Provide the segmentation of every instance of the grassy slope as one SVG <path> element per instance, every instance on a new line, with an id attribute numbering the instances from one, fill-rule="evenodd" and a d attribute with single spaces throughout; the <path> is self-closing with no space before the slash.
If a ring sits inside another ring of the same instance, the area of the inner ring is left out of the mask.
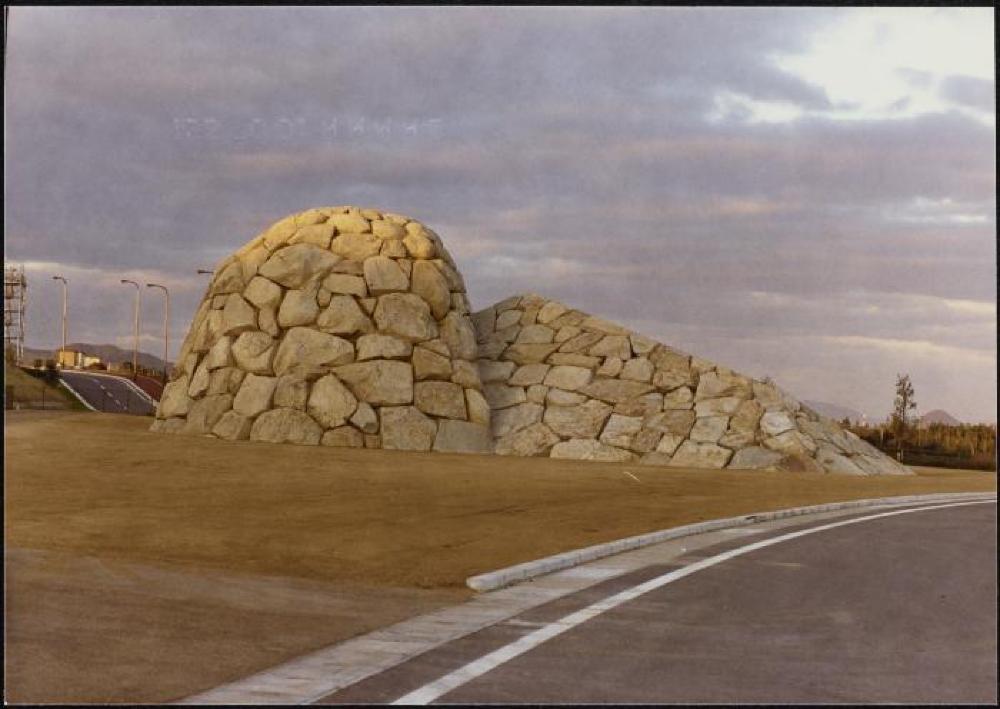
<path id="1" fill-rule="evenodd" d="M 43 389 L 47 401 L 56 401 L 73 410 L 87 411 L 85 406 L 60 384 L 54 386 L 49 384 L 40 378 L 32 376 L 20 368 L 5 361 L 4 366 L 4 386 L 14 386 L 17 400 L 41 400 Z"/>

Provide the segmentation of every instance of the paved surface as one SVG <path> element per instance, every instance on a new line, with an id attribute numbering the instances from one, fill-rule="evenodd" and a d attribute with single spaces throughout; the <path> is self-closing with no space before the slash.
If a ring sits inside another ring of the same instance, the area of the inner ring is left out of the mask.
<path id="1" fill-rule="evenodd" d="M 111 413 L 125 413 L 141 415 L 147 415 L 154 412 L 155 408 L 148 398 L 139 393 L 126 378 L 110 375 L 64 370 L 60 372 L 60 377 L 65 381 L 96 410 Z"/>
<path id="2" fill-rule="evenodd" d="M 792 703 L 809 702 L 997 703 L 997 620 L 996 503 L 934 509 L 873 519 L 791 539 L 726 560 L 632 599 L 503 662 L 440 696 L 437 703 L 680 702 Z M 650 564 L 521 613 L 439 647 L 320 699 L 320 703 L 389 703 L 518 642 L 581 609 L 668 572 L 750 543 L 818 525 L 801 520 L 764 529 L 730 529 L 729 539 L 681 555 L 667 563 Z M 834 518 L 841 520 L 871 516 L 868 511 Z"/>

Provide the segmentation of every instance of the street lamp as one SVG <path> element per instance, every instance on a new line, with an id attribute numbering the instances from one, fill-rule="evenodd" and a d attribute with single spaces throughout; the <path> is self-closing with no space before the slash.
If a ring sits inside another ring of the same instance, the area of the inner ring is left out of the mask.
<path id="1" fill-rule="evenodd" d="M 166 384 L 168 376 L 169 333 L 170 302 L 170 298 L 168 289 L 162 285 L 154 283 L 147 283 L 146 288 L 150 287 L 162 289 L 165 295 L 164 328 L 164 367 L 163 382 Z"/>
<path id="2" fill-rule="evenodd" d="M 211 270 L 201 269 L 197 269 L 197 274 L 201 275 L 206 274 L 210 275 L 214 273 L 215 272 Z"/>
<path id="3" fill-rule="evenodd" d="M 133 379 L 137 379 L 137 361 L 139 334 L 140 303 L 141 295 L 141 291 L 138 283 L 134 281 L 126 279 L 121 279 L 121 284 L 130 284 L 136 286 L 136 296 L 134 312 L 133 343 Z"/>
<path id="4" fill-rule="evenodd" d="M 57 280 L 62 282 L 63 297 L 62 302 L 62 352 L 66 352 L 67 342 L 67 288 L 68 280 L 61 276 L 52 276 L 53 280 Z"/>

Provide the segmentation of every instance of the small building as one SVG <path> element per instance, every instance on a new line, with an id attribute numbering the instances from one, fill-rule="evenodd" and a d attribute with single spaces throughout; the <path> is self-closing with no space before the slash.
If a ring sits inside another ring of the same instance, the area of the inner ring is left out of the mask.
<path id="1" fill-rule="evenodd" d="M 56 360 L 57 366 L 65 368 L 69 367 L 74 368 L 82 368 L 100 364 L 101 360 L 99 356 L 94 355 L 90 355 L 81 351 L 68 349 L 64 350 L 61 349 L 56 351 Z"/>

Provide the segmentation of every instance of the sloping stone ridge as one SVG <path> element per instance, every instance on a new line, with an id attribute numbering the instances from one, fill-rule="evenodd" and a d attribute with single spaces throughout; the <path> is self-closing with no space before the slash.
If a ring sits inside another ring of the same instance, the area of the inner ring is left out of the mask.
<path id="1" fill-rule="evenodd" d="M 488 453 L 492 448 L 487 405 L 476 365 L 477 349 L 464 282 L 440 237 L 426 226 L 401 215 L 346 206 L 312 209 L 279 220 L 220 264 L 197 311 L 159 405 L 151 430 L 238 439 L 317 445 Z"/>
<path id="2" fill-rule="evenodd" d="M 771 383 L 759 381 L 672 348 L 607 321 L 534 294 L 511 297 L 472 315 L 479 351 L 479 370 L 485 396 L 490 406 L 494 451 L 499 454 L 607 461 L 628 461 L 669 466 L 830 472 L 858 475 L 912 473 L 841 426 L 809 409 Z"/>
<path id="3" fill-rule="evenodd" d="M 472 315 L 458 267 L 434 231 L 402 215 L 351 206 L 310 209 L 278 221 L 219 265 L 194 318 L 156 412 L 152 431 L 296 444 L 533 456 L 691 467 L 837 472 L 854 475 L 906 474 L 911 471 L 775 387 L 672 348 L 607 321 L 534 294 L 514 296 Z"/>

